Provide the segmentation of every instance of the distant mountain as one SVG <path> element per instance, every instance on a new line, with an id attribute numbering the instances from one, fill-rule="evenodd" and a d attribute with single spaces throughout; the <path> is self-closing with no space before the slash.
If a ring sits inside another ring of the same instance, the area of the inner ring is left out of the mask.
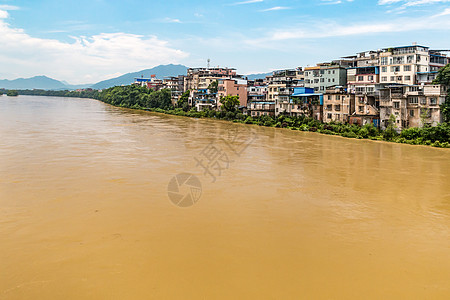
<path id="1" fill-rule="evenodd" d="M 0 88 L 11 89 L 39 89 L 52 90 L 67 89 L 68 87 L 63 83 L 57 80 L 44 76 L 36 76 L 31 78 L 20 78 L 13 80 L 0 80 Z"/>
<path id="2" fill-rule="evenodd" d="M 115 86 L 128 85 L 134 82 L 134 78 L 143 76 L 145 78 L 150 78 L 151 75 L 156 75 L 156 78 L 161 79 L 165 77 L 171 76 L 186 75 L 188 67 L 181 65 L 176 65 L 170 64 L 168 65 L 160 65 L 151 69 L 148 69 L 123 75 L 116 78 L 111 79 L 99 82 L 91 86 L 91 88 L 96 89 L 103 89 Z"/>
<path id="3" fill-rule="evenodd" d="M 272 72 L 268 72 L 270 73 L 265 73 L 253 74 L 245 75 L 243 76 L 248 78 L 248 80 L 263 79 L 267 76 L 271 76 L 272 74 Z"/>

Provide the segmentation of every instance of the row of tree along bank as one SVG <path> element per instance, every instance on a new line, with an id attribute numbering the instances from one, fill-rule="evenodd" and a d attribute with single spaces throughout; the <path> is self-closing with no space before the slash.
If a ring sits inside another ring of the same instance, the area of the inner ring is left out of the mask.
<path id="1" fill-rule="evenodd" d="M 337 135 L 349 138 L 366 139 L 386 141 L 416 145 L 427 145 L 435 147 L 450 148 L 450 123 L 442 123 L 435 127 L 411 128 L 403 130 L 401 133 L 397 133 L 393 119 L 391 119 L 388 128 L 383 131 L 378 129 L 370 124 L 362 126 L 337 123 L 324 123 L 305 116 L 296 117 L 284 116 L 282 115 L 277 117 L 263 116 L 255 118 L 250 116 L 246 116 L 236 109 L 239 102 L 237 96 L 227 96 L 221 99 L 221 109 L 217 111 L 213 110 L 197 111 L 194 109 L 189 109 L 187 102 L 188 92 L 182 95 L 175 108 L 172 104 L 170 90 L 153 91 L 144 87 L 134 86 L 122 86 L 104 90 L 98 94 L 98 99 L 106 103 L 117 106 L 135 109 L 140 109 L 174 115 L 198 118 L 211 118 L 231 121 L 239 123 L 252 124 L 269 127 L 287 128 L 292 130 L 309 131 L 332 135 Z"/>
<path id="2" fill-rule="evenodd" d="M 60 90 L 42 90 L 38 89 L 28 90 L 10 90 L 0 89 L 0 94 L 7 94 L 13 92 L 17 95 L 24 95 L 45 96 L 66 97 L 89 98 L 97 99 L 98 97 L 99 91 L 97 90 L 90 89 L 78 91 Z"/>

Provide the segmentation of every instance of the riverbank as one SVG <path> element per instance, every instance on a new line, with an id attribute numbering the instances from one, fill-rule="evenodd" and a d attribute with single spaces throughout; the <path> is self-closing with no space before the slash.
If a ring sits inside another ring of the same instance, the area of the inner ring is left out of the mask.
<path id="1" fill-rule="evenodd" d="M 316 132 L 321 134 L 336 135 L 348 138 L 361 139 L 366 139 L 399 143 L 414 145 L 423 145 L 442 148 L 450 148 L 450 124 L 444 123 L 434 127 L 428 126 L 421 128 L 409 128 L 397 133 L 395 125 L 392 121 L 387 130 L 381 130 L 370 124 L 362 126 L 338 123 L 323 123 L 312 118 L 304 116 L 296 117 L 286 116 L 282 115 L 277 117 L 263 116 L 255 118 L 247 116 L 236 110 L 232 111 L 221 110 L 217 111 L 213 110 L 197 111 L 193 109 L 186 111 L 181 108 L 174 108 L 170 100 L 170 91 L 166 90 L 154 91 L 142 87 L 134 86 L 126 86 L 107 89 L 99 93 L 97 99 L 105 103 L 120 107 L 150 111 L 172 115 L 197 118 L 208 118 L 224 120 L 237 123 L 251 124 L 268 127 L 287 128 L 293 130 Z"/>

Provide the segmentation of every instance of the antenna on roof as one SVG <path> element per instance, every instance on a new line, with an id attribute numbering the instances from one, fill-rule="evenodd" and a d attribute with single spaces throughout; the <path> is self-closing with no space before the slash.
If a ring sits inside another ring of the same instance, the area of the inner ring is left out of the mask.
<path id="1" fill-rule="evenodd" d="M 209 70 L 210 66 L 210 60 L 208 57 L 207 62 L 207 67 Z"/>

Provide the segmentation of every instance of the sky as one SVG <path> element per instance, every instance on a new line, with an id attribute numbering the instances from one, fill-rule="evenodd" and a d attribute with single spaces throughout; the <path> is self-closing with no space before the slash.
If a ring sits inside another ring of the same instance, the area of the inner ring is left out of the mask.
<path id="1" fill-rule="evenodd" d="M 189 67 L 206 67 L 209 58 L 212 66 L 231 67 L 236 68 L 239 74 L 264 73 L 278 69 L 312 65 L 369 50 L 409 45 L 415 42 L 433 49 L 450 49 L 450 0 L 221 0 L 76 0 L 0 0 L 0 79 L 11 79 L 44 75 L 73 84 L 92 83 L 164 64 L 183 64 Z"/>

